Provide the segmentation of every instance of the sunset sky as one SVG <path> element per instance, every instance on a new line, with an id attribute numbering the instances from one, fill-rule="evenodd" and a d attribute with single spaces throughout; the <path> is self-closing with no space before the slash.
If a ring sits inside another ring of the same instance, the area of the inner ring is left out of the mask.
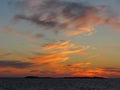
<path id="1" fill-rule="evenodd" d="M 79 77 L 85 76 L 116 77 L 120 77 L 120 0 L 0 0 L 0 77 L 21 77 L 30 75 L 52 77 L 59 77 L 74 76 Z"/>

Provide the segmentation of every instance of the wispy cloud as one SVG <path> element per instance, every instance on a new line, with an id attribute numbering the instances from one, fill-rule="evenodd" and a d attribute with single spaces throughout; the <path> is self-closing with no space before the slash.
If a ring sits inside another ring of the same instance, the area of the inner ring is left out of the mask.
<path id="1" fill-rule="evenodd" d="M 73 52 L 73 54 L 75 50 L 77 54 L 77 50 L 79 54 L 81 52 L 83 51 L 83 52 L 88 49 L 89 47 L 90 49 L 90 46 L 86 46 L 80 45 L 78 46 L 74 44 L 69 41 L 63 41 L 53 44 L 45 44 L 43 47 L 44 50 L 55 50 L 53 51 L 57 50 L 60 51 L 58 50 L 62 51 L 73 51 Z M 83 53 L 83 54 L 84 54 L 85 53 Z M 71 53 L 72 53 L 72 52 L 71 52 Z"/>
<path id="2" fill-rule="evenodd" d="M 108 67 L 103 69 L 106 71 L 113 72 L 119 72 L 120 75 L 120 68 L 112 67 Z"/>
<path id="3" fill-rule="evenodd" d="M 10 61 L 6 60 L 0 60 L 0 67 L 2 68 L 3 66 L 3 68 L 7 67 L 18 68 L 22 68 L 20 69 L 25 68 L 27 68 L 32 66 L 33 64 L 29 62 L 23 62 L 19 60 L 20 61 L 8 60 Z"/>
<path id="4" fill-rule="evenodd" d="M 0 53 L 0 58 L 6 57 L 12 54 L 10 53 L 2 53 L 1 55 Z"/>
<path id="5" fill-rule="evenodd" d="M 103 68 L 103 74 L 102 72 L 101 76 L 112 77 L 119 77 L 120 75 L 120 68 L 112 67 L 105 67 L 107 68 Z"/>
<path id="6" fill-rule="evenodd" d="M 29 58 L 32 62 L 38 64 L 36 65 L 40 65 L 51 68 L 55 68 L 59 66 L 60 67 L 58 68 L 63 67 L 64 63 L 62 66 L 61 63 L 67 62 L 65 61 L 69 60 L 69 55 L 74 54 L 83 55 L 87 54 L 86 50 L 89 49 L 89 46 L 77 46 L 73 44 L 69 41 L 61 41 L 61 42 L 53 44 L 47 44 L 43 45 L 42 49 L 45 50 L 43 51 L 47 53 L 38 53 L 33 57 Z"/>

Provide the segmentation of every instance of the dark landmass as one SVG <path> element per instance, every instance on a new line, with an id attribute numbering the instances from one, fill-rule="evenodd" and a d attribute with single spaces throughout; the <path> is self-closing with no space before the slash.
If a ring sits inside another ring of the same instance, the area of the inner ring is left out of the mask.
<path id="1" fill-rule="evenodd" d="M 29 78 L 33 79 L 31 78 L 35 79 L 33 78 L 38 79 L 107 79 L 103 77 L 56 77 L 58 78 L 50 77 L 43 77 L 31 76 L 27 76 L 23 78 Z"/>
<path id="2" fill-rule="evenodd" d="M 101 77 L 63 77 L 66 79 L 105 79 L 107 78 Z"/>
<path id="3" fill-rule="evenodd" d="M 53 79 L 50 77 L 43 77 L 31 76 L 27 76 L 23 78 L 30 78 L 33 79 L 31 78 L 35 79 L 33 78 L 38 79 Z"/>

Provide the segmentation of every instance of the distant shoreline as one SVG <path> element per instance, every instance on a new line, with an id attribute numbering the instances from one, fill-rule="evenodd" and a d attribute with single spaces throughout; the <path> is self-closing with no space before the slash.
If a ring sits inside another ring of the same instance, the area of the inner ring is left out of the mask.
<path id="1" fill-rule="evenodd" d="M 120 77 L 113 77 L 109 78 L 103 77 L 46 77 L 32 76 L 26 76 L 24 77 L 0 77 L 0 79 L 8 79 L 6 78 L 11 79 L 9 78 L 13 79 L 11 78 L 16 79 L 14 78 L 18 79 L 16 78 L 21 79 L 120 79 Z"/>
<path id="2" fill-rule="evenodd" d="M 27 79 L 107 79 L 109 78 L 101 77 L 44 77 L 32 76 L 27 76 L 25 77 L 0 77 L 0 79 L 5 78 L 14 78 Z"/>

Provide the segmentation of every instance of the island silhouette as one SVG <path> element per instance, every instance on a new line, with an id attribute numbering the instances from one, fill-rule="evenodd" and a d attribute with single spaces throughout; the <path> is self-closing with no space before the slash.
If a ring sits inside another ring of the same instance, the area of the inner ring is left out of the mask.
<path id="1" fill-rule="evenodd" d="M 30 79 L 107 79 L 104 77 L 44 77 L 32 76 L 27 76 L 23 78 Z"/>

